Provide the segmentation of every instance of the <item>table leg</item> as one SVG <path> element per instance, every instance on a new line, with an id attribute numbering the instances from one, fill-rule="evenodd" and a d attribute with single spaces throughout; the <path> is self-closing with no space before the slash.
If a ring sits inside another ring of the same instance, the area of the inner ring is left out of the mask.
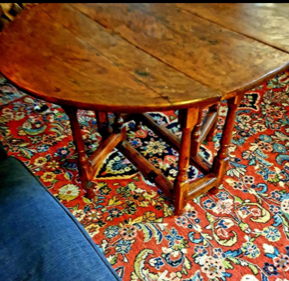
<path id="1" fill-rule="evenodd" d="M 106 138 L 109 133 L 107 129 L 108 129 L 109 125 L 109 121 L 108 116 L 106 112 L 95 111 L 95 115 L 97 120 L 98 130 L 101 136 Z"/>
<path id="2" fill-rule="evenodd" d="M 219 104 L 216 104 L 212 106 L 209 109 L 210 112 L 216 112 L 217 114 L 216 120 L 212 126 L 206 137 L 207 141 L 211 141 L 213 140 L 214 132 L 215 132 L 218 119 L 218 114 Z"/>
<path id="3" fill-rule="evenodd" d="M 191 135 L 192 131 L 198 120 L 198 115 L 199 109 L 195 108 L 191 108 L 189 109 L 179 110 L 179 120 L 181 125 L 182 135 L 180 148 L 179 161 L 179 165 L 178 167 L 179 171 L 176 179 L 174 183 L 174 189 L 175 211 L 175 215 L 181 215 L 185 206 L 187 202 L 187 197 L 189 189 L 188 176 L 187 172 L 189 165 L 190 161 L 191 139 Z"/>
<path id="4" fill-rule="evenodd" d="M 228 111 L 223 131 L 222 136 L 220 143 L 220 148 L 218 152 L 216 157 L 214 158 L 213 167 L 213 171 L 218 177 L 216 186 L 218 187 L 221 183 L 225 174 L 229 159 L 228 158 L 228 149 L 231 143 L 233 129 L 234 127 L 235 118 L 237 109 L 239 105 L 243 98 L 243 94 L 239 94 L 238 96 L 228 99 Z"/>
<path id="5" fill-rule="evenodd" d="M 78 165 L 79 173 L 82 183 L 82 185 L 84 189 L 87 193 L 90 193 L 90 191 L 87 187 L 87 182 L 88 180 L 86 172 L 86 167 L 88 163 L 88 159 L 86 154 L 85 151 L 85 147 L 77 117 L 77 109 L 73 107 L 67 106 L 62 106 L 62 107 L 68 116 L 70 121 L 73 138 L 76 148 L 76 150 L 78 154 Z"/>
<path id="6" fill-rule="evenodd" d="M 201 143 L 200 141 L 200 137 L 202 133 L 201 129 L 203 121 L 203 109 L 200 109 L 198 115 L 198 119 L 196 124 L 192 133 L 191 148 L 191 155 L 192 157 L 196 157 L 198 154 Z"/>

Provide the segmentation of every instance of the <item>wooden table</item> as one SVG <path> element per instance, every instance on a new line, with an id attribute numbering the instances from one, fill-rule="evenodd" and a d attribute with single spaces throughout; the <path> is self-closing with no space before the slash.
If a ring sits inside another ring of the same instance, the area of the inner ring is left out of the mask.
<path id="1" fill-rule="evenodd" d="M 116 146 L 149 180 L 154 182 L 165 193 L 174 197 L 176 214 L 181 214 L 186 201 L 220 184 L 225 173 L 228 160 L 228 148 L 234 123 L 235 113 L 245 91 L 257 85 L 288 67 L 289 56 L 288 23 L 289 4 L 112 4 L 43 4 L 23 13 L 5 29 L 0 38 L 0 71 L 12 82 L 21 88 L 42 99 L 61 105 L 69 116 L 80 163 L 79 168 L 83 183 L 94 178 L 96 169 L 102 162 L 110 151 Z M 126 132 L 123 123 L 123 118 L 134 118 L 138 124 L 141 121 L 151 127 L 174 147 L 179 149 L 179 171 L 174 184 L 135 150 L 126 139 Z M 198 154 L 199 146 L 207 135 L 211 136 L 216 122 L 218 102 L 228 100 L 228 112 L 218 153 L 212 165 L 199 158 Z M 85 148 L 76 116 L 77 108 L 95 110 L 103 142 L 90 158 L 85 155 Z M 144 112 L 170 110 L 178 108 L 182 134 L 181 141 L 164 128 L 156 125 L 151 117 Z M 187 170 L 190 162 L 206 175 L 201 179 L 189 185 Z M 117 117 L 113 125 L 109 126 L 106 112 L 115 112 Z M 202 124 L 201 114 L 204 107 L 210 107 L 207 121 Z M 122 113 L 133 113 L 126 116 Z"/>

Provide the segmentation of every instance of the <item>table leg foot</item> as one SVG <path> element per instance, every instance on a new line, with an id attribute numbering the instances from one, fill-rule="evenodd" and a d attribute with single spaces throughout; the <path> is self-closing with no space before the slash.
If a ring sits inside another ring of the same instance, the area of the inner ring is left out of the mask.
<path id="1" fill-rule="evenodd" d="M 95 194 L 93 186 L 94 186 L 94 183 L 90 181 L 85 181 L 84 183 L 83 181 L 83 185 L 85 192 L 85 197 L 92 200 L 95 198 L 96 194 Z"/>

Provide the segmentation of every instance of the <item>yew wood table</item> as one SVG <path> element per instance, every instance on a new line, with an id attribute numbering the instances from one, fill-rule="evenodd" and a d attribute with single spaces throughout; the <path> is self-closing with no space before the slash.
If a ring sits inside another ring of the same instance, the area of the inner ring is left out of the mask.
<path id="1" fill-rule="evenodd" d="M 242 99 L 244 92 L 288 67 L 289 55 L 289 32 L 288 5 L 276 4 L 95 4 L 43 4 L 23 13 L 2 32 L 0 39 L 0 71 L 13 83 L 35 96 L 62 106 L 70 118 L 71 126 L 79 158 L 79 169 L 83 183 L 94 178 L 96 169 L 115 146 L 150 180 L 154 182 L 163 192 L 174 198 L 176 214 L 180 214 L 188 199 L 219 185 L 224 175 L 228 161 L 228 148 L 230 144 L 236 109 Z M 149 126 L 174 147 L 179 149 L 179 171 L 175 182 L 171 183 L 166 177 L 135 150 L 126 139 L 126 132 L 123 123 L 123 118 L 133 118 L 137 123 L 142 122 Z M 216 122 L 218 103 L 223 100 L 228 100 L 228 112 L 218 153 L 212 165 L 199 158 L 198 151 L 200 145 L 207 135 L 211 137 Z M 77 109 L 95 110 L 103 140 L 98 149 L 88 158 L 85 153 L 85 148 L 77 118 Z M 179 118 L 182 134 L 181 140 L 156 123 L 146 112 L 153 111 L 175 110 L 179 109 Z M 190 184 L 188 180 L 187 170 L 190 162 L 206 175 L 202 178 Z M 107 119 L 107 111 L 116 113 L 115 123 L 111 127 Z M 202 110 L 209 106 L 209 113 L 204 123 L 201 118 Z"/>

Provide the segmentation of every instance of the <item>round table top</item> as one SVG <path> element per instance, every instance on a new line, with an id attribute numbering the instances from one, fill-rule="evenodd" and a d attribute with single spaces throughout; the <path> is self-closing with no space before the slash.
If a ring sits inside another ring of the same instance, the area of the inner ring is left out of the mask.
<path id="1" fill-rule="evenodd" d="M 156 111 L 185 108 L 211 104 L 250 88 L 264 79 L 286 67 L 289 57 L 287 53 L 222 27 L 207 20 L 199 18 L 173 4 L 145 4 L 42 4 L 24 12 L 5 28 L 0 37 L 0 68 L 2 73 L 17 86 L 47 101 L 63 105 L 69 105 L 85 109 L 105 111 L 133 112 Z"/>

